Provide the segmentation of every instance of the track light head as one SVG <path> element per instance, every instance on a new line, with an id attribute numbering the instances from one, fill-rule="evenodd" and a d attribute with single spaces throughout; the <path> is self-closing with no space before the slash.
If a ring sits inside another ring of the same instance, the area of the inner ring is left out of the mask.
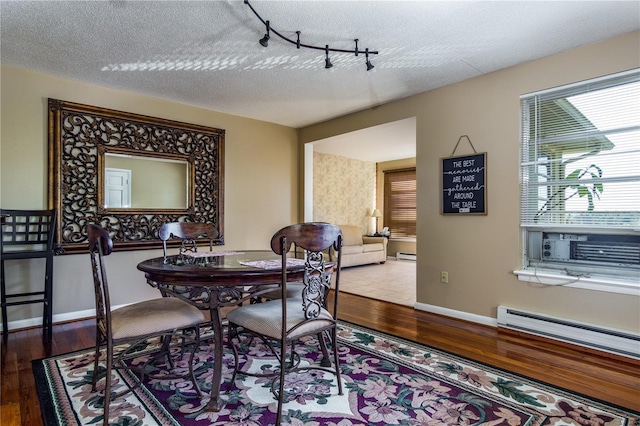
<path id="1" fill-rule="evenodd" d="M 374 65 L 370 62 L 368 57 L 369 55 L 369 50 L 368 47 L 365 51 L 366 57 L 366 66 L 368 72 L 374 68 Z"/>
<path id="2" fill-rule="evenodd" d="M 261 45 L 264 47 L 268 47 L 268 42 L 270 38 L 270 23 L 268 19 L 266 22 L 266 31 L 267 31 L 263 37 L 259 40 L 260 45 Z"/>
<path id="3" fill-rule="evenodd" d="M 328 69 L 333 67 L 332 63 L 330 62 L 329 55 L 329 47 L 330 46 L 326 45 L 325 50 L 326 55 L 325 62 L 325 69 Z"/>

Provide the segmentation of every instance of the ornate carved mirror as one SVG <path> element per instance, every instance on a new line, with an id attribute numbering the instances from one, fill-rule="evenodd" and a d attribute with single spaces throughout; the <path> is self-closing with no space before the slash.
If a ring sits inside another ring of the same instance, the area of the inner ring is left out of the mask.
<path id="1" fill-rule="evenodd" d="M 83 252 L 87 250 L 86 228 L 89 223 L 97 223 L 109 230 L 114 242 L 114 250 L 130 250 L 160 247 L 157 232 L 164 223 L 178 221 L 207 222 L 217 227 L 220 232 L 219 244 L 223 244 L 223 193 L 224 130 L 167 120 L 53 99 L 49 99 L 48 107 L 49 141 L 49 207 L 58 209 L 58 222 L 56 228 L 57 253 L 61 254 Z"/>

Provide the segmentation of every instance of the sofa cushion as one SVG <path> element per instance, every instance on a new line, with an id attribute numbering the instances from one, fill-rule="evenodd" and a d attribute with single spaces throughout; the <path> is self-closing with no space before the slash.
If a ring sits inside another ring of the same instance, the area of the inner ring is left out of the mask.
<path id="1" fill-rule="evenodd" d="M 362 230 L 359 226 L 353 225 L 339 225 L 343 235 L 343 246 L 363 245 L 362 235 L 363 236 Z"/>
<path id="2" fill-rule="evenodd" d="M 362 252 L 369 252 L 380 251 L 384 250 L 383 244 L 381 243 L 373 243 L 371 244 L 365 244 L 364 243 Z"/>
<path id="3" fill-rule="evenodd" d="M 342 252 L 343 256 L 348 255 L 356 254 L 360 254 L 363 253 L 363 245 L 354 245 L 346 246 L 348 245 L 343 245 Z"/>

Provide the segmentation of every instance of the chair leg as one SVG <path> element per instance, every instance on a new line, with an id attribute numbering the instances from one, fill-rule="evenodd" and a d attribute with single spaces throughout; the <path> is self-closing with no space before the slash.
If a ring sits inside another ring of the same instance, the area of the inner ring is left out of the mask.
<path id="1" fill-rule="evenodd" d="M 105 379 L 104 398 L 103 421 L 103 426 L 108 426 L 109 422 L 109 408 L 111 400 L 111 379 L 113 356 L 113 346 L 111 342 L 107 342 L 106 374 Z"/>
<path id="2" fill-rule="evenodd" d="M 337 328 L 334 327 L 331 331 L 332 348 L 334 359 L 334 365 L 336 373 L 336 378 L 338 386 L 339 395 L 343 395 L 343 391 L 341 378 L 341 374 L 339 362 L 339 357 L 337 343 Z"/>
<path id="3" fill-rule="evenodd" d="M 52 337 L 52 319 L 53 305 L 52 301 L 53 265 L 53 256 L 49 256 L 46 260 L 45 281 L 43 311 L 43 340 L 45 344 L 51 343 Z"/>
<path id="4" fill-rule="evenodd" d="M 294 368 L 295 364 L 296 366 L 295 359 L 296 361 L 295 345 L 297 342 L 298 341 L 293 341 L 291 344 L 290 359 L 289 364 L 289 368 Z M 281 355 L 284 356 L 284 353 Z"/>
<path id="5" fill-rule="evenodd" d="M 95 392 L 96 390 L 98 378 L 99 360 L 100 353 L 98 347 L 95 352 L 94 359 L 94 368 L 92 378 L 92 392 Z"/>
<path id="6" fill-rule="evenodd" d="M 284 390 L 285 386 L 286 364 L 286 358 L 287 360 L 286 351 L 288 346 L 286 341 L 282 341 L 281 344 L 280 369 L 279 380 L 278 404 L 276 418 L 276 426 L 280 426 L 283 408 Z"/>
<path id="7" fill-rule="evenodd" d="M 193 361 L 196 351 L 198 351 L 200 346 L 200 329 L 199 325 L 195 325 L 195 341 L 193 350 L 191 352 L 189 360 L 189 371 L 191 380 L 194 385 L 195 389 L 199 398 L 203 395 L 200 389 L 196 378 L 193 369 Z"/>
<path id="8" fill-rule="evenodd" d="M 98 368 L 100 365 L 100 346 L 102 343 L 102 336 L 100 333 L 100 328 L 96 323 L 96 344 L 93 357 L 93 375 L 91 379 L 91 392 L 96 392 L 96 386 L 98 383 Z"/>
<path id="9" fill-rule="evenodd" d="M 166 355 L 167 362 L 170 368 L 170 369 L 174 369 L 175 365 L 171 356 L 170 350 L 171 336 L 164 335 L 160 337 L 161 345 L 160 353 Z M 185 338 L 183 334 L 182 342 L 182 346 L 181 351 L 185 350 L 184 349 L 184 340 Z M 185 331 L 182 332 L 185 333 Z"/>
<path id="10" fill-rule="evenodd" d="M 234 362 L 233 371 L 229 387 L 227 390 L 227 394 L 235 384 L 235 380 L 237 376 L 239 364 L 239 357 L 237 349 L 233 343 L 233 339 L 234 333 L 237 338 L 238 336 L 236 326 L 232 324 L 228 324 L 227 330 L 228 340 L 228 344 L 233 353 L 234 357 Z M 232 330 L 234 332 L 232 335 Z"/>
<path id="11" fill-rule="evenodd" d="M 323 356 L 321 361 L 320 364 L 322 367 L 329 367 L 331 366 L 331 362 L 329 356 L 323 332 L 321 332 L 317 334 L 317 338 L 319 342 L 320 348 L 321 346 L 322 356 Z"/>
<path id="12" fill-rule="evenodd" d="M 7 308 L 6 286 L 5 281 L 4 260 L 0 260 L 0 285 L 1 297 L 0 301 L 2 314 L 3 334 L 3 341 L 6 343 L 8 336 Z"/>

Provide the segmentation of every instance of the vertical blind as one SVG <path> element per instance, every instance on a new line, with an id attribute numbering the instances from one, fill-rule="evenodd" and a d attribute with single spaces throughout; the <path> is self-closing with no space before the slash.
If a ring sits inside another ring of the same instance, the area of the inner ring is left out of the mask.
<path id="1" fill-rule="evenodd" d="M 390 238 L 416 238 L 416 168 L 396 170 L 384 171 L 384 226 L 389 227 L 390 233 Z"/>
<path id="2" fill-rule="evenodd" d="M 624 228 L 640 226 L 640 69 L 617 75 L 527 95 L 521 96 L 521 225 L 529 227 L 552 227 L 556 226 L 583 227 Z"/>

